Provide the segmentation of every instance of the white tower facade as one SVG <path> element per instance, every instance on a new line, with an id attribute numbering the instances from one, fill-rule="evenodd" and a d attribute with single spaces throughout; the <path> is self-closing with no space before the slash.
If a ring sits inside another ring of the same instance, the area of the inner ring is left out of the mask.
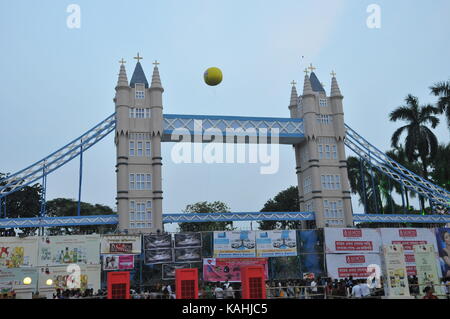
<path id="1" fill-rule="evenodd" d="M 305 75 L 303 94 L 298 96 L 294 85 L 292 89 L 289 108 L 292 118 L 304 118 L 305 141 L 301 144 L 294 145 L 296 157 L 296 169 L 301 211 L 315 212 L 316 220 L 316 228 L 353 226 L 353 219 L 350 190 L 347 172 L 347 163 L 344 144 L 345 132 L 343 106 L 342 102 L 343 98 L 334 74 L 332 80 L 331 95 L 327 96 L 326 92 L 314 72 Z"/>
<path id="2" fill-rule="evenodd" d="M 137 63 L 131 80 L 129 84 L 124 64 L 121 65 L 118 83 L 116 87 L 116 95 L 114 99 L 116 111 L 116 125 L 115 140 L 117 155 L 116 173 L 117 177 L 117 207 L 119 219 L 119 231 L 126 231 L 131 234 L 138 233 L 155 233 L 163 230 L 162 219 L 162 189 L 161 168 L 162 164 L 161 151 L 161 140 L 163 123 L 162 100 L 163 89 L 159 75 L 157 64 L 154 69 L 151 86 L 149 86 L 138 55 Z"/>

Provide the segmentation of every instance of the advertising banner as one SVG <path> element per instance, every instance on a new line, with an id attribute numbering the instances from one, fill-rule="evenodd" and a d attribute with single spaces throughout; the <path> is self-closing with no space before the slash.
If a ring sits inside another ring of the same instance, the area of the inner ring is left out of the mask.
<path id="1" fill-rule="evenodd" d="M 414 253 L 416 264 L 417 276 L 419 284 L 419 290 L 422 296 L 424 295 L 423 291 L 425 287 L 430 286 L 435 288 L 435 293 L 439 295 L 445 295 L 445 290 L 444 292 L 443 287 L 439 287 L 440 283 L 440 277 L 438 273 L 439 268 L 438 267 L 436 257 L 436 252 L 433 244 L 423 244 L 419 245 L 414 245 Z"/>
<path id="2" fill-rule="evenodd" d="M 416 271 L 416 266 L 413 248 L 415 245 L 426 244 L 432 244 L 437 252 L 438 250 L 436 240 L 436 236 L 433 229 L 421 228 L 382 228 L 380 229 L 382 244 L 385 245 L 399 244 L 403 245 L 405 257 L 405 259 L 408 275 L 412 276 L 417 274 Z"/>
<path id="3" fill-rule="evenodd" d="M 299 250 L 300 254 L 323 254 L 324 250 L 324 233 L 322 229 L 317 230 L 301 230 L 297 231 L 297 236 L 299 244 Z"/>
<path id="4" fill-rule="evenodd" d="M 380 251 L 381 240 L 379 232 L 375 229 L 338 228 L 324 228 L 325 240 L 325 249 L 326 253 L 354 253 L 358 254 L 371 253 L 379 253 Z"/>
<path id="5" fill-rule="evenodd" d="M 257 257 L 278 257 L 297 256 L 297 249 L 296 230 L 280 230 L 278 231 L 256 231 L 256 247 Z"/>
<path id="6" fill-rule="evenodd" d="M 230 231 L 226 232 L 216 231 L 214 233 L 213 245 L 214 243 L 214 257 L 219 258 L 249 258 L 256 257 L 256 242 L 255 238 L 256 234 L 254 231 Z"/>
<path id="7" fill-rule="evenodd" d="M 0 294 L 6 294 L 18 289 L 23 289 L 37 286 L 38 273 L 36 268 L 0 268 Z M 30 285 L 24 285 L 23 280 L 28 277 L 32 279 Z"/>
<path id="8" fill-rule="evenodd" d="M 174 249 L 174 256 L 175 262 L 200 262 L 202 257 L 201 254 L 201 247 L 194 247 L 192 248 L 180 248 Z"/>
<path id="9" fill-rule="evenodd" d="M 442 276 L 450 278 L 450 228 L 440 228 L 436 230 L 436 236 L 438 248 L 439 256 L 439 263 L 441 268 Z"/>
<path id="10" fill-rule="evenodd" d="M 17 237 L 0 237 L 0 268 L 8 268 L 31 267 L 37 266 L 38 259 L 37 255 L 38 249 L 38 238 L 36 237 L 21 238 Z"/>
<path id="11" fill-rule="evenodd" d="M 52 279 L 52 284 L 55 289 L 80 289 L 83 291 L 87 289 L 94 289 L 95 293 L 100 287 L 101 265 L 80 265 L 72 264 L 67 266 L 39 267 L 39 286 L 42 288 L 47 287 L 46 283 L 48 279 Z"/>
<path id="12" fill-rule="evenodd" d="M 172 246 L 172 238 L 170 234 L 167 234 L 163 235 L 146 235 L 143 237 L 144 243 L 144 248 L 145 250 L 150 249 L 156 249 L 171 248 Z"/>
<path id="13" fill-rule="evenodd" d="M 76 263 L 77 264 L 99 264 L 100 258 L 99 250 L 100 242 L 100 235 L 75 235 L 71 236 L 45 236 L 39 238 L 39 266 L 53 266 Z"/>
<path id="14" fill-rule="evenodd" d="M 174 280 L 175 278 L 175 273 L 176 269 L 186 269 L 191 268 L 191 264 L 187 263 L 179 263 L 177 264 L 163 264 L 162 267 L 162 279 L 165 280 Z"/>
<path id="15" fill-rule="evenodd" d="M 406 265 L 404 255 L 403 246 L 398 244 L 396 245 L 383 245 L 383 257 L 384 273 L 386 277 L 384 281 L 388 284 L 384 286 L 388 296 L 400 297 L 405 296 L 410 296 L 408 279 L 407 274 Z"/>
<path id="16" fill-rule="evenodd" d="M 202 247 L 202 238 L 201 233 L 178 233 L 180 234 L 175 234 L 174 246 L 175 248 L 196 247 Z"/>
<path id="17" fill-rule="evenodd" d="M 106 235 L 101 237 L 101 254 L 141 254 L 141 235 Z"/>
<path id="18" fill-rule="evenodd" d="M 169 249 L 153 249 L 145 250 L 145 264 L 154 264 L 169 263 L 173 262 L 173 252 L 172 248 L 167 248 Z"/>
<path id="19" fill-rule="evenodd" d="M 203 281 L 216 282 L 218 281 L 223 282 L 227 281 L 232 282 L 241 282 L 241 267 L 246 266 L 262 265 L 265 269 L 266 281 L 268 278 L 268 258 L 241 258 L 231 259 L 213 258 L 203 259 Z"/>
<path id="20" fill-rule="evenodd" d="M 134 255 L 102 255 L 103 266 L 103 270 L 126 270 L 133 269 L 134 267 Z"/>
<path id="21" fill-rule="evenodd" d="M 376 272 L 378 266 L 379 271 L 381 276 L 381 262 L 379 254 L 363 254 L 359 255 L 355 254 L 326 254 L 326 261 L 328 273 L 328 276 L 334 279 L 341 279 L 348 278 L 351 276 L 355 279 L 365 279 L 372 275 Z"/>

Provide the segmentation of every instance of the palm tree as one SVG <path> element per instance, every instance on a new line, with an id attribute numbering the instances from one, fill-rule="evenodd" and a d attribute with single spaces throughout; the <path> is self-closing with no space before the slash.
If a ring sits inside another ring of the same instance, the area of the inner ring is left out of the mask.
<path id="1" fill-rule="evenodd" d="M 430 87 L 431 93 L 439 98 L 437 105 L 440 113 L 445 113 L 446 119 L 447 117 L 447 123 L 450 130 L 450 81 L 445 82 L 443 81 L 441 82 L 435 83 L 434 86 Z"/>
<path id="2" fill-rule="evenodd" d="M 422 177 L 428 178 L 428 167 L 431 161 L 435 157 L 438 147 L 438 142 L 437 138 L 427 125 L 430 124 L 433 129 L 439 124 L 439 120 L 435 115 L 439 113 L 439 109 L 431 105 L 426 105 L 420 106 L 418 98 L 410 94 L 405 98 L 406 106 L 401 106 L 390 113 L 390 120 L 394 122 L 401 120 L 406 121 L 407 125 L 401 127 L 395 131 L 392 137 L 392 145 L 395 149 L 399 147 L 399 140 L 402 134 L 406 131 L 405 148 L 406 155 L 409 161 L 415 161 L 420 158 L 422 166 Z"/>

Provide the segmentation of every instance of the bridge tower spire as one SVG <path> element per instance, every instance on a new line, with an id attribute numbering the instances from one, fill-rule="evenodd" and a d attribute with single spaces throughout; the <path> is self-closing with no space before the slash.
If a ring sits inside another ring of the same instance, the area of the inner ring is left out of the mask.
<path id="1" fill-rule="evenodd" d="M 316 220 L 316 227 L 338 227 L 353 226 L 352 207 L 347 172 L 347 164 L 344 145 L 345 132 L 344 125 L 344 117 L 341 94 L 334 73 L 332 81 L 331 96 L 328 97 L 314 70 L 311 66 L 311 74 L 306 70 L 303 93 L 298 99 L 298 107 L 294 106 L 291 92 L 291 102 L 289 107 L 292 118 L 303 118 L 304 123 L 305 139 L 302 143 L 295 145 L 296 169 L 301 211 L 315 212 Z"/>

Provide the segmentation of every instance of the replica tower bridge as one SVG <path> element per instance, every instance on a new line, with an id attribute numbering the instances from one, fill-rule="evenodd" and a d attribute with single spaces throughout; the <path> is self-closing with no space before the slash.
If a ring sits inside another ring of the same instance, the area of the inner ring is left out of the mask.
<path id="1" fill-rule="evenodd" d="M 103 224 L 118 224 L 119 230 L 131 233 L 146 233 L 162 231 L 164 223 L 185 222 L 273 220 L 290 220 L 315 221 L 316 227 L 352 227 L 355 222 L 430 223 L 450 223 L 450 214 L 422 215 L 388 214 L 382 215 L 367 211 L 368 204 L 364 200 L 365 214 L 353 214 L 347 168 L 346 147 L 355 153 L 370 170 L 371 182 L 374 187 L 374 172 L 378 171 L 394 182 L 401 185 L 403 207 L 405 192 L 412 192 L 429 201 L 432 207 L 450 208 L 450 192 L 417 175 L 393 160 L 344 123 L 343 98 L 334 71 L 332 75 L 331 90 L 329 97 L 316 75 L 312 66 L 305 73 L 303 91 L 300 96 L 293 81 L 289 106 L 290 118 L 192 115 L 163 114 L 163 90 L 157 62 L 155 62 L 150 85 L 138 57 L 132 79 L 128 81 L 126 70 L 122 59 L 115 95 L 115 112 L 82 135 L 43 159 L 26 168 L 8 176 L 0 181 L 0 228 L 72 226 Z M 192 137 L 190 141 L 208 143 L 222 134 L 224 143 L 275 143 L 293 145 L 295 152 L 297 181 L 299 192 L 300 212 L 274 212 L 194 214 L 163 214 L 162 159 L 161 142 L 179 142 L 180 131 Z M 83 153 L 113 132 L 116 147 L 117 199 L 117 215 L 83 216 L 80 209 L 83 165 Z M 48 175 L 76 158 L 80 158 L 78 208 L 76 216 L 56 217 L 46 217 L 45 197 Z M 34 218 L 7 218 L 8 195 L 40 182 L 43 188 L 40 215 Z M 233 132 L 232 139 L 228 135 L 229 130 Z"/>

